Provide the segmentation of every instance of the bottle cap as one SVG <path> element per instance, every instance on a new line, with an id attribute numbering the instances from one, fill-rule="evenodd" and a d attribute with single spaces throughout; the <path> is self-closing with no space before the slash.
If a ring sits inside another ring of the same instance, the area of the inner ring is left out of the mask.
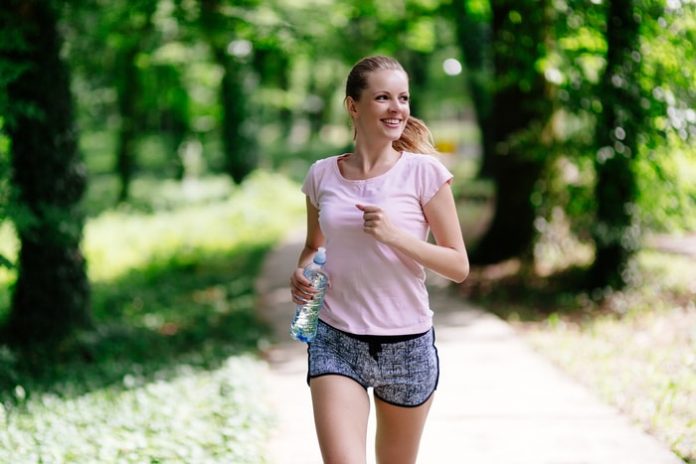
<path id="1" fill-rule="evenodd" d="M 318 250 L 313 259 L 314 263 L 321 265 L 326 263 L 326 251 L 324 247 L 319 247 Z"/>

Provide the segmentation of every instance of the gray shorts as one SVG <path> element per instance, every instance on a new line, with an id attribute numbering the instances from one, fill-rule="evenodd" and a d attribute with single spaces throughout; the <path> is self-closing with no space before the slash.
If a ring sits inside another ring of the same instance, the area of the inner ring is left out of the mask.
<path id="1" fill-rule="evenodd" d="M 321 321 L 318 325 L 317 336 L 308 346 L 308 369 L 307 382 L 314 378 L 326 375 L 342 375 L 355 381 L 366 389 L 372 387 L 376 397 L 390 404 L 405 407 L 416 407 L 426 402 L 436 389 L 439 378 L 439 362 L 433 329 L 421 334 L 398 336 L 370 336 L 349 334 L 334 328 Z"/>

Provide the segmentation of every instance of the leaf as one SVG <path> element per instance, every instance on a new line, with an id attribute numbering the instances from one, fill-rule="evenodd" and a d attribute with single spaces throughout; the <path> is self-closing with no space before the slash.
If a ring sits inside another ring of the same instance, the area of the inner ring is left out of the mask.
<path id="1" fill-rule="evenodd" d="M 14 268 L 14 264 L 2 255 L 0 255 L 0 268 L 4 267 L 9 269 L 13 269 Z"/>

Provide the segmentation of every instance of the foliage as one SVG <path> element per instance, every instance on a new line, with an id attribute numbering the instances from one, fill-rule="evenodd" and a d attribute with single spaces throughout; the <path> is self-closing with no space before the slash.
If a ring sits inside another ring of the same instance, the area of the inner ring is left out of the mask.
<path id="1" fill-rule="evenodd" d="M 696 28 L 696 6 L 691 2 L 670 2 L 646 0 L 636 3 L 636 14 L 640 16 L 641 31 L 639 55 L 633 55 L 640 60 L 641 76 L 638 82 L 643 96 L 641 103 L 646 119 L 639 137 L 639 148 L 634 165 L 638 183 L 637 216 L 641 227 L 659 231 L 693 230 L 696 204 L 693 188 L 693 169 L 696 152 L 691 141 L 696 120 L 692 109 L 696 103 L 692 82 L 696 73 L 696 59 L 692 45 Z M 558 42 L 546 65 L 546 77 L 558 84 L 557 109 L 554 119 L 555 132 L 559 142 L 554 145 L 556 160 L 552 169 L 540 185 L 538 200 L 541 216 L 548 219 L 555 207 L 561 205 L 570 218 L 576 234 L 585 239 L 594 219 L 591 213 L 596 203 L 593 193 L 595 178 L 592 165 L 598 153 L 592 145 L 593 128 L 604 103 L 597 89 L 606 54 L 605 23 L 602 2 L 567 1 L 555 2 L 558 18 L 555 25 Z"/>
<path id="2" fill-rule="evenodd" d="M 696 89 L 693 84 L 696 77 L 696 51 L 692 45 L 696 40 L 696 4 L 692 2 L 653 2 L 646 2 L 654 11 L 656 3 L 663 7 L 655 13 L 649 9 L 643 16 L 645 36 L 641 49 L 643 57 L 644 78 L 641 83 L 650 96 L 648 114 L 654 132 L 645 139 L 644 149 L 639 153 L 638 180 L 640 189 L 639 204 L 639 214 L 643 224 L 652 229 L 661 231 L 680 230 L 693 230 L 696 226 L 696 174 L 693 169 L 696 164 L 696 109 Z"/>
<path id="3" fill-rule="evenodd" d="M 9 141 L 2 131 L 3 120 L 0 116 L 0 224 L 4 222 L 10 202 L 10 196 L 11 188 L 9 180 L 10 176 L 9 149 Z M 3 255 L 2 250 L 0 250 L 0 269 L 5 268 L 10 268 L 13 266 L 12 262 Z"/>
<path id="4" fill-rule="evenodd" d="M 138 267 L 159 262 L 166 264 L 172 260 L 186 262 L 188 255 L 195 255 L 202 252 L 209 253 L 227 249 L 237 243 L 253 243 L 257 241 L 273 241 L 297 212 L 297 203 L 290 203 L 302 197 L 287 195 L 291 184 L 281 176 L 273 175 L 258 171 L 228 198 L 208 204 L 186 203 L 185 185 L 180 187 L 182 207 L 169 211 L 163 210 L 155 214 L 147 214 L 116 210 L 107 212 L 88 222 L 85 233 L 84 249 L 89 262 L 89 274 L 92 279 L 100 280 L 113 278 Z M 279 195 L 283 195 L 287 204 L 277 202 Z M 157 206 L 157 197 L 150 197 Z M 269 214 L 275 217 L 273 221 L 269 221 Z M 150 231 L 146 235 L 143 230 Z"/>
<path id="5" fill-rule="evenodd" d="M 85 244 L 93 288 L 94 328 L 52 353 L 38 351 L 16 352 L 0 346 L 0 413 L 6 426 L 0 434 L 0 461 L 34 459 L 53 460 L 147 462 L 155 460 L 260 463 L 269 413 L 264 406 L 261 363 L 252 355 L 267 332 L 255 315 L 254 282 L 266 251 L 301 214 L 304 202 L 298 186 L 280 176 L 257 172 L 226 198 L 203 201 L 194 206 L 182 188 L 178 198 L 172 193 L 166 206 L 155 202 L 144 212 L 108 211 L 88 221 Z"/>
<path id="6" fill-rule="evenodd" d="M 261 462 L 268 414 L 261 406 L 263 400 L 258 389 L 261 367 L 254 359 L 236 356 L 230 358 L 217 368 L 208 370 L 184 364 L 166 370 L 160 369 L 152 381 L 144 382 L 138 372 L 143 366 L 133 366 L 132 373 L 126 374 L 119 385 L 93 391 L 74 398 L 64 398 L 54 393 L 44 393 L 26 401 L 20 410 L 0 408 L 0 415 L 5 425 L 0 433 L 0 459 L 4 462 L 32 462 L 36 460 L 55 462 L 202 462 L 218 463 L 230 462 L 251 464 Z M 16 396 L 24 397 L 23 389 L 17 387 Z"/>

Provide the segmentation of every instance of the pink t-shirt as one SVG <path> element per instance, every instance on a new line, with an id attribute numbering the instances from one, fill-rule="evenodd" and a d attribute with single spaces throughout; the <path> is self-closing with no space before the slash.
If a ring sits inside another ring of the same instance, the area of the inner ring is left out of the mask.
<path id="1" fill-rule="evenodd" d="M 382 243 L 363 231 L 363 213 L 355 205 L 359 203 L 380 206 L 395 226 L 423 240 L 427 239 L 429 228 L 422 208 L 453 176 L 434 156 L 403 152 L 401 157 L 389 171 L 373 178 L 362 180 L 350 180 L 343 177 L 338 166 L 338 155 L 317 161 L 311 166 L 301 189 L 319 211 L 319 223 L 326 240 L 325 246 L 327 254 L 326 270 L 330 277 L 331 285 L 327 292 L 320 319 L 334 327 L 350 333 L 366 335 L 404 335 L 425 332 L 432 326 L 432 314 L 425 282 L 425 270 L 418 262 Z"/>

